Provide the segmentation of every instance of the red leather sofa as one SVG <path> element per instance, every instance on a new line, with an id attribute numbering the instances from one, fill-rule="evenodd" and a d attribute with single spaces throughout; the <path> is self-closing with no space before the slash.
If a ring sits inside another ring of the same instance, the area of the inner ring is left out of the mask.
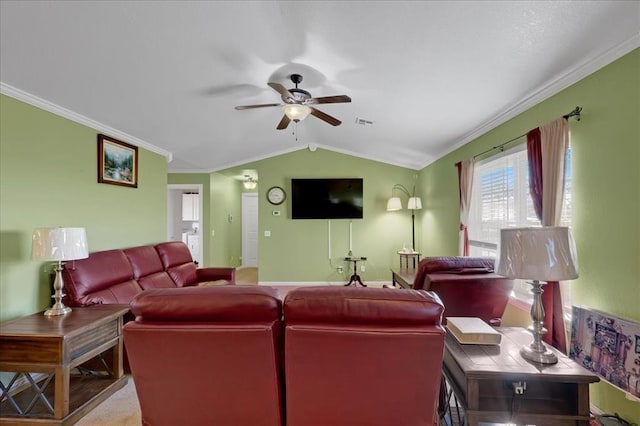
<path id="1" fill-rule="evenodd" d="M 261 286 L 221 286 L 217 287 L 148 290 L 135 297 L 130 306 L 137 319 L 124 325 L 124 338 L 140 403 L 143 425 L 208 424 L 219 426 L 312 426 L 321 425 L 342 426 L 437 425 L 436 408 L 444 346 L 444 330 L 441 324 L 444 308 L 436 295 L 424 291 L 365 288 L 325 287 L 298 288 L 289 292 L 282 304 L 273 288 Z"/>
<path id="2" fill-rule="evenodd" d="M 143 425 L 172 426 L 182 424 L 228 426 L 282 426 L 283 421 L 281 369 L 282 303 L 275 289 L 259 286 L 221 286 L 214 287 L 147 290 L 132 300 L 130 307 L 136 319 L 125 324 L 123 334 L 141 410 Z"/>
<path id="3" fill-rule="evenodd" d="M 481 257 L 427 257 L 419 262 L 413 286 L 414 289 L 422 289 L 435 292 L 441 299 L 445 306 L 444 317 L 469 316 L 479 317 L 493 326 L 499 326 L 514 285 L 514 281 L 494 273 L 494 259 Z"/>
<path id="4" fill-rule="evenodd" d="M 88 258 L 68 262 L 62 272 L 65 294 L 64 303 L 70 306 L 87 306 L 95 304 L 128 304 L 134 297 L 145 289 L 162 288 L 171 288 L 200 285 L 209 282 L 218 282 L 228 284 L 235 284 L 235 268 L 197 268 L 186 245 L 179 240 L 157 244 L 121 249 L 108 250 L 91 253 Z"/>

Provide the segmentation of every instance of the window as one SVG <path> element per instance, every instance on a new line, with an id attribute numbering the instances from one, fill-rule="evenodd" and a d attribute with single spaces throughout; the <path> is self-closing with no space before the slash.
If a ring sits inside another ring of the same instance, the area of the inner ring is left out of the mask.
<path id="1" fill-rule="evenodd" d="M 536 216 L 528 185 L 528 164 L 525 143 L 517 147 L 496 156 L 477 163 L 474 170 L 474 180 L 468 226 L 470 250 L 470 255 L 496 257 L 499 243 L 501 228 L 540 226 L 540 222 Z M 564 200 L 560 225 L 571 226 L 571 148 L 567 153 Z M 513 296 L 517 299 L 530 304 L 532 300 L 530 286 L 522 280 L 517 280 Z M 569 292 L 563 292 L 565 311 L 570 313 L 571 303 Z"/>

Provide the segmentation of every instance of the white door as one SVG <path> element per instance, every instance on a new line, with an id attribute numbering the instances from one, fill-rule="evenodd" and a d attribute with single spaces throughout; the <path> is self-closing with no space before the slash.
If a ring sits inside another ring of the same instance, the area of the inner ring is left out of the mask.
<path id="1" fill-rule="evenodd" d="M 242 267 L 258 267 L 258 193 L 242 193 Z"/>

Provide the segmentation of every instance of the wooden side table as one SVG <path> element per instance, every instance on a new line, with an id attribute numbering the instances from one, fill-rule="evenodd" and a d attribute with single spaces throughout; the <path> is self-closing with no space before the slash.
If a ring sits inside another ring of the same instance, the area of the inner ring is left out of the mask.
<path id="1" fill-rule="evenodd" d="M 533 338 L 527 330 L 520 328 L 506 328 L 496 328 L 502 335 L 501 345 L 461 345 L 448 331 L 446 338 L 443 371 L 447 384 L 452 388 L 457 400 L 466 413 L 467 424 L 471 426 L 484 422 L 548 425 L 589 425 L 589 384 L 600 381 L 598 376 L 585 369 L 559 351 L 550 348 L 558 357 L 558 363 L 551 365 L 536 364 L 525 360 L 519 353 L 520 348 L 530 344 Z"/>
<path id="2" fill-rule="evenodd" d="M 410 259 L 412 262 L 412 268 L 415 269 L 420 260 L 421 253 L 413 251 L 414 252 L 406 252 L 401 250 L 397 252 L 400 258 L 400 268 L 410 269 L 409 262 Z M 403 265 L 404 262 L 404 267 Z"/>
<path id="3" fill-rule="evenodd" d="M 410 289 L 413 288 L 413 284 L 415 279 L 416 271 L 415 269 L 399 268 L 401 269 L 391 269 L 392 275 L 392 282 L 393 286 L 399 285 L 402 288 L 406 288 Z"/>
<path id="4" fill-rule="evenodd" d="M 357 287 L 357 283 L 364 287 L 368 287 L 362 282 L 361 278 L 357 272 L 357 262 L 362 261 L 366 261 L 368 257 L 357 257 L 349 256 L 344 258 L 345 261 L 353 262 L 353 273 L 351 276 L 349 282 L 344 286 L 351 286 L 352 284 Z"/>
<path id="5" fill-rule="evenodd" d="M 120 305 L 99 305 L 86 308 L 73 308 L 72 312 L 64 316 L 46 317 L 40 313 L 9 321 L 0 324 L 0 372 L 14 372 L 14 378 L 0 386 L 0 423 L 11 425 L 42 424 L 71 425 L 116 391 L 124 386 L 127 380 L 123 373 L 123 345 L 122 334 L 123 318 L 129 307 Z M 71 370 L 99 355 L 107 357 L 101 357 L 101 369 L 87 374 L 71 374 Z M 20 378 L 25 378 L 26 388 L 14 389 Z M 42 373 L 45 377 L 41 382 L 35 379 L 32 373 Z"/>

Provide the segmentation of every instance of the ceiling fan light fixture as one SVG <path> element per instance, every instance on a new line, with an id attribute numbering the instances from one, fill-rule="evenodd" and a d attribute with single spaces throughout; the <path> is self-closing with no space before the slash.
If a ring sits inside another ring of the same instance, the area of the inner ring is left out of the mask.
<path id="1" fill-rule="evenodd" d="M 298 122 L 304 120 L 311 112 L 311 108 L 305 105 L 295 104 L 287 104 L 283 106 L 283 110 L 286 116 L 294 122 Z"/>

